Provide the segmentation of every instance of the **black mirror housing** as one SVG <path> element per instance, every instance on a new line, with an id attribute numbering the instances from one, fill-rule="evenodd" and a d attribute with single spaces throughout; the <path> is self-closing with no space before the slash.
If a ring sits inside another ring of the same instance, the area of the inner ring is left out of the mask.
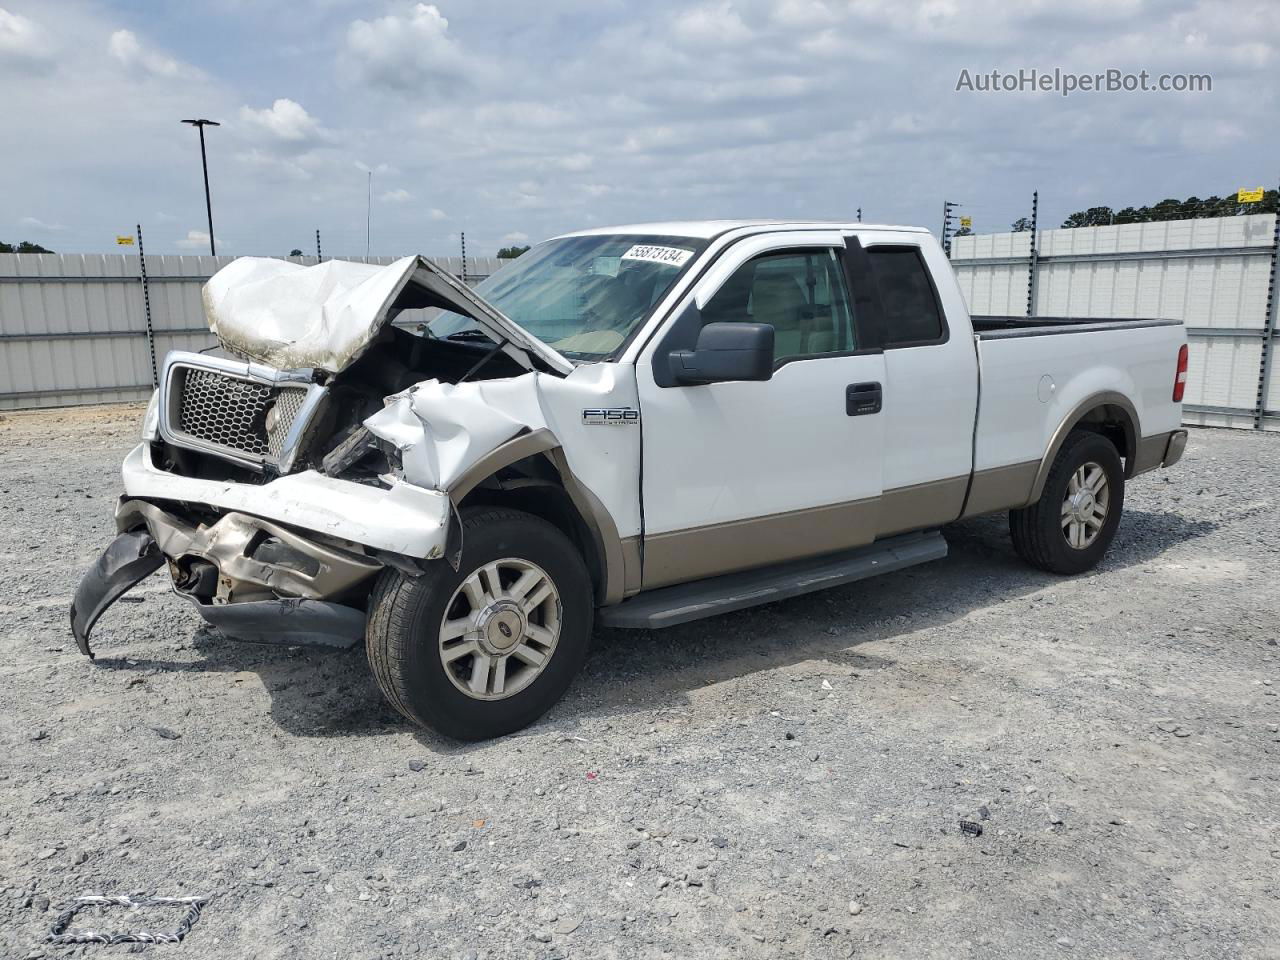
<path id="1" fill-rule="evenodd" d="M 713 322 L 701 327 L 694 351 L 680 350 L 672 351 L 669 356 L 672 378 L 676 384 L 689 385 L 736 381 L 766 381 L 772 379 L 775 331 L 772 325 L 746 322 Z"/>

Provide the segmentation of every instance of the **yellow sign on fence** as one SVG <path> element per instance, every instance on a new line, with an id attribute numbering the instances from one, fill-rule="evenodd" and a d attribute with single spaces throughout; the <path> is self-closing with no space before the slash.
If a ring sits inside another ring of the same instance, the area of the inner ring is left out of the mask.
<path id="1" fill-rule="evenodd" d="M 962 216 L 959 221 L 962 228 L 972 228 L 972 221 L 971 217 L 967 216 Z"/>
<path id="2" fill-rule="evenodd" d="M 116 235 L 116 241 L 117 245 L 128 245 L 130 246 L 134 244 L 134 236 Z"/>
<path id="3" fill-rule="evenodd" d="M 1238 190 L 1237 198 L 1237 202 L 1242 204 L 1247 203 L 1257 203 L 1262 202 L 1264 194 L 1264 187 L 1259 187 L 1254 189 L 1242 188 Z"/>

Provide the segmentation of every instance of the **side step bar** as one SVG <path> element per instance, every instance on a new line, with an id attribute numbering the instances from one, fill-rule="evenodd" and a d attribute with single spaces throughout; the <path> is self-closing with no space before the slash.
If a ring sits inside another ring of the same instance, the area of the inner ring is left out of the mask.
<path id="1" fill-rule="evenodd" d="M 853 582 L 946 557 L 949 548 L 939 531 L 926 531 L 889 538 L 853 550 L 656 589 L 597 611 L 598 621 L 608 627 L 653 629 L 668 627 Z"/>

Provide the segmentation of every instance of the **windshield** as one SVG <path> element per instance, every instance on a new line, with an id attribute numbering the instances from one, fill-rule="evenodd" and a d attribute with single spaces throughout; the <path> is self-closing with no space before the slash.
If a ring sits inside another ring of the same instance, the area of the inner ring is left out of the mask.
<path id="1" fill-rule="evenodd" d="M 598 360 L 611 356 L 668 290 L 684 268 L 705 245 L 705 240 L 670 236 L 594 235 L 556 239 L 536 246 L 476 286 L 476 292 L 523 329 L 571 359 Z M 457 313 L 443 312 L 428 323 L 429 334 L 443 338 L 477 328 L 473 320 Z"/>

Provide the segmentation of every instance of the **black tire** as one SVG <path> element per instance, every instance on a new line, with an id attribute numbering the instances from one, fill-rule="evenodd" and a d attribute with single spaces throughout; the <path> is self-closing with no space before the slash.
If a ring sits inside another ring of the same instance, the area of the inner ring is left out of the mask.
<path id="1" fill-rule="evenodd" d="M 1120 455 L 1110 440 L 1100 434 L 1081 430 L 1070 433 L 1052 464 L 1040 500 L 1028 507 L 1010 511 L 1010 529 L 1015 550 L 1027 562 L 1045 571 L 1067 575 L 1079 574 L 1093 568 L 1100 561 L 1113 539 L 1123 512 L 1124 474 Z M 1076 471 L 1091 462 L 1101 466 L 1106 478 L 1109 501 L 1106 507 L 1106 516 L 1091 542 L 1082 547 L 1072 546 L 1064 532 L 1063 507 L 1071 480 Z"/>
<path id="2" fill-rule="evenodd" d="M 445 562 L 434 562 L 426 574 L 413 578 L 391 568 L 381 573 L 371 596 L 366 633 L 366 650 L 375 680 L 387 700 L 406 718 L 457 740 L 474 741 L 508 734 L 531 724 L 562 697 L 585 660 L 590 642 L 594 610 L 591 578 L 575 545 L 559 530 L 540 518 L 516 510 L 487 507 L 463 512 L 463 553 L 458 572 Z M 458 602 L 455 593 L 472 573 L 486 564 L 511 557 L 538 566 L 559 593 L 559 636 L 544 667 L 527 686 L 503 699 L 477 700 L 460 691 L 448 674 L 440 650 L 441 627 L 447 604 Z"/>

